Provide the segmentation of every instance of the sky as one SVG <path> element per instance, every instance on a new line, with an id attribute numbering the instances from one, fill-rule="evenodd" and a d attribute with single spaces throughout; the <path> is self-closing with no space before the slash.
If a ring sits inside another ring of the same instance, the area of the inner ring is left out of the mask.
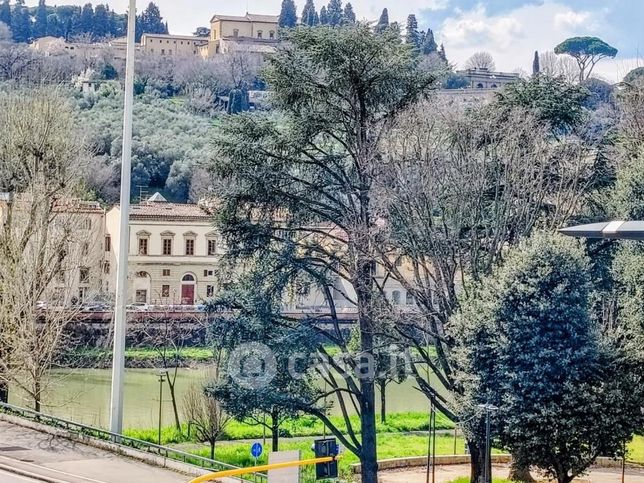
<path id="1" fill-rule="evenodd" d="M 377 20 L 384 6 L 389 9 L 390 19 L 404 23 L 409 12 L 417 15 L 420 29 L 433 28 L 438 42 L 444 44 L 449 61 L 460 68 L 475 51 L 488 51 L 493 55 L 498 71 L 514 71 L 521 69 L 530 73 L 535 50 L 544 51 L 552 50 L 561 41 L 572 36 L 598 36 L 620 50 L 616 59 L 602 62 L 595 70 L 599 76 L 611 81 L 618 81 L 632 68 L 644 65 L 644 0 L 351 0 L 359 20 Z M 198 26 L 207 26 L 213 14 L 243 15 L 247 11 L 252 13 L 279 14 L 281 0 L 240 0 L 234 3 L 227 0 L 155 0 L 168 23 L 172 34 L 189 34 Z M 125 11 L 128 0 L 106 0 L 117 12 Z M 84 4 L 89 0 L 49 0 L 48 4 Z M 144 8 L 149 0 L 137 0 L 140 8 Z M 295 0 L 299 11 L 306 0 Z M 326 1 L 316 0 L 316 8 L 320 8 Z M 38 0 L 27 0 L 28 5 L 36 5 Z"/>

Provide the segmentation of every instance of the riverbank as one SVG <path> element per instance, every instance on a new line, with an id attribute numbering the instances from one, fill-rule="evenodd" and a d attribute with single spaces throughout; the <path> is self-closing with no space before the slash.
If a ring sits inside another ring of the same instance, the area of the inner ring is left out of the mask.
<path id="1" fill-rule="evenodd" d="M 63 367 L 79 369 L 110 369 L 112 365 L 112 349 L 82 348 L 69 352 L 62 356 L 60 363 Z M 173 367 L 186 368 L 211 363 L 214 357 L 212 349 L 205 347 L 186 347 L 178 350 L 176 354 L 172 350 L 167 356 Z M 125 355 L 125 367 L 132 369 L 153 369 L 162 368 L 164 364 L 162 354 L 155 348 L 127 348 Z"/>

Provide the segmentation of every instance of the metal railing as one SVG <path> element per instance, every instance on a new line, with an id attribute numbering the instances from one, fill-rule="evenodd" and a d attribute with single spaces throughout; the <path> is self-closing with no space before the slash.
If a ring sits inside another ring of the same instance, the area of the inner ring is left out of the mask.
<path id="1" fill-rule="evenodd" d="M 239 467 L 175 449 L 103 430 L 36 411 L 0 402 L 0 412 L 26 419 L 52 427 L 64 429 L 73 433 L 96 439 L 110 442 L 116 445 L 153 454 L 206 470 L 221 471 L 240 469 Z M 241 481 L 251 481 L 261 483 L 267 483 L 267 475 L 263 473 L 248 473 L 253 477 L 247 478 L 237 478 Z"/>

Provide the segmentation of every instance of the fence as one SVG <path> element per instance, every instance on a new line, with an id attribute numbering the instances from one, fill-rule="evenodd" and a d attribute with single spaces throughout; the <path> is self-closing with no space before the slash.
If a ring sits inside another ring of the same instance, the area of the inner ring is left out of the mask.
<path id="1" fill-rule="evenodd" d="M 28 409 L 0 402 L 0 412 L 26 419 L 52 427 L 64 429 L 73 433 L 109 442 L 125 448 L 130 448 L 181 462 L 185 464 L 212 471 L 222 471 L 238 469 L 238 467 L 190 453 L 117 434 L 101 429 L 88 426 Z M 267 483 L 267 475 L 258 473 L 249 478 L 241 478 L 240 481 L 251 481 L 255 483 Z"/>

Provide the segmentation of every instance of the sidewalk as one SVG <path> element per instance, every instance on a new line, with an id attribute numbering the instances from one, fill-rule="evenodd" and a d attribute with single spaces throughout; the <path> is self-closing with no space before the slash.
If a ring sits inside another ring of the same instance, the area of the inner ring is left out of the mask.
<path id="1" fill-rule="evenodd" d="M 27 474 L 38 475 L 53 481 L 69 483 L 124 483 L 128 482 L 147 483 L 186 483 L 191 478 L 166 469 L 154 467 L 141 462 L 122 457 L 59 437 L 46 434 L 0 421 L 0 466 L 4 469 L 12 468 Z"/>

